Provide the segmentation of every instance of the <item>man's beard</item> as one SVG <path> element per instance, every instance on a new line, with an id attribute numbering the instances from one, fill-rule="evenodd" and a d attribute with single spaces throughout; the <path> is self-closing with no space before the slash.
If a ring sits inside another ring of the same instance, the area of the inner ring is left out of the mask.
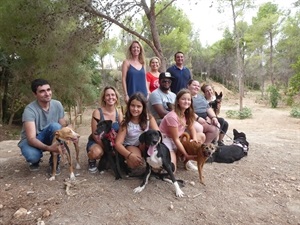
<path id="1" fill-rule="evenodd" d="M 171 88 L 165 88 L 167 87 L 160 86 L 160 89 L 163 91 L 167 91 Z"/>

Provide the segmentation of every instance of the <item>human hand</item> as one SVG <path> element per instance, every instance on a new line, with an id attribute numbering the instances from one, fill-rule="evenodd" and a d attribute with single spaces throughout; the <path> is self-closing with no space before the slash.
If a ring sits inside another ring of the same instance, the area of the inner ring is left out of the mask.
<path id="1" fill-rule="evenodd" d="M 198 122 L 202 125 L 204 125 L 206 122 L 206 120 L 201 117 L 198 119 Z"/>
<path id="2" fill-rule="evenodd" d="M 197 157 L 197 155 L 189 155 L 187 154 L 184 156 L 186 160 L 195 160 Z"/>
<path id="3" fill-rule="evenodd" d="M 142 157 L 131 152 L 128 158 L 127 156 L 127 159 L 131 161 L 132 165 L 135 167 L 137 167 L 143 164 L 143 159 Z"/>
<path id="4" fill-rule="evenodd" d="M 126 103 L 129 101 L 129 97 L 126 93 L 125 98 L 126 99 L 124 99 Z"/>
<path id="5" fill-rule="evenodd" d="M 219 125 L 218 120 L 216 117 L 213 117 L 211 120 L 212 124 L 216 126 L 218 126 Z"/>
<path id="6" fill-rule="evenodd" d="M 63 145 L 63 142 L 62 144 L 58 142 L 53 142 L 50 146 L 49 145 L 47 150 L 50 152 L 53 152 L 59 154 L 63 153 L 62 152 L 61 148 L 62 149 L 59 145 Z"/>

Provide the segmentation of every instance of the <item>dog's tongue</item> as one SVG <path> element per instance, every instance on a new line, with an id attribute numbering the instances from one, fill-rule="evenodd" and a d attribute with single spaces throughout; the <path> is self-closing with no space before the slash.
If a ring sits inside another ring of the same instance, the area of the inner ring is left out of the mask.
<path id="1" fill-rule="evenodd" d="M 153 155 L 154 151 L 154 146 L 149 146 L 147 153 L 149 156 Z"/>

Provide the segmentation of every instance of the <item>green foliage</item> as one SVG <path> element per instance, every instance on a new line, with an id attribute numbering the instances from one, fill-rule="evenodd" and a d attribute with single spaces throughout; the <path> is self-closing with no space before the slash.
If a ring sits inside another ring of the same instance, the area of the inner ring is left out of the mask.
<path id="1" fill-rule="evenodd" d="M 234 110 L 230 110 L 226 111 L 226 115 L 228 118 L 237 119 L 242 119 L 251 118 L 252 116 L 252 112 L 250 108 L 245 107 L 240 111 Z"/>
<path id="2" fill-rule="evenodd" d="M 186 55 L 190 51 L 192 32 L 192 25 L 187 16 L 184 12 L 173 5 L 169 5 L 166 9 L 165 7 L 167 3 L 165 0 L 160 2 L 156 3 L 155 10 L 158 14 L 156 18 L 156 25 L 164 55 L 168 62 L 173 63 L 174 59 L 174 53 L 178 50 L 183 51 Z M 142 20 L 143 20 L 143 32 L 148 39 L 152 39 L 151 27 L 149 26 L 145 15 Z M 147 57 L 151 57 L 155 54 L 148 48 L 150 46 L 144 45 L 146 52 L 148 52 Z M 159 13 L 162 9 L 163 13 Z"/>
<path id="3" fill-rule="evenodd" d="M 276 108 L 278 106 L 278 102 L 281 98 L 281 96 L 277 87 L 273 85 L 270 85 L 267 89 L 268 94 L 269 92 L 269 100 L 272 108 Z"/>
<path id="4" fill-rule="evenodd" d="M 293 96 L 299 93 L 300 93 L 300 57 L 299 57 L 297 62 L 296 63 L 292 65 L 292 67 L 296 73 L 296 74 L 289 79 L 289 88 L 288 93 Z"/>
<path id="5" fill-rule="evenodd" d="M 299 108 L 295 107 L 293 108 L 292 109 L 290 113 L 290 116 L 296 118 L 300 118 L 300 108 L 298 107 Z"/>
<path id="6" fill-rule="evenodd" d="M 93 68 L 86 64 L 91 57 L 97 43 L 101 37 L 101 26 L 98 19 L 83 17 L 77 0 L 71 2 L 67 0 L 58 1 L 46 0 L 42 1 L 36 0 L 16 0 L 14 1 L 1 1 L 0 14 L 0 42 L 1 52 L 0 59 L 1 67 L 6 65 L 5 70 L 0 71 L 0 88 L 1 104 L 7 103 L 3 108 L 3 115 L 10 114 L 8 117 L 13 116 L 20 107 L 19 101 L 25 105 L 32 100 L 32 94 L 30 88 L 30 82 L 36 78 L 43 78 L 49 80 L 54 91 L 55 98 L 61 101 L 66 106 L 75 106 L 78 102 L 83 103 L 93 99 L 95 89 L 91 84 L 91 74 L 93 74 Z"/>

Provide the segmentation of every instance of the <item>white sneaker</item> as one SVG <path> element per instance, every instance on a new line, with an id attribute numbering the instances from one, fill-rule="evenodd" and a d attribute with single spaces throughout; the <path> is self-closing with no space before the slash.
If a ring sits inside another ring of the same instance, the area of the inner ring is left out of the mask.
<path id="1" fill-rule="evenodd" d="M 195 165 L 194 164 L 190 159 L 185 165 L 186 170 L 193 171 L 198 171 L 198 167 Z"/>

